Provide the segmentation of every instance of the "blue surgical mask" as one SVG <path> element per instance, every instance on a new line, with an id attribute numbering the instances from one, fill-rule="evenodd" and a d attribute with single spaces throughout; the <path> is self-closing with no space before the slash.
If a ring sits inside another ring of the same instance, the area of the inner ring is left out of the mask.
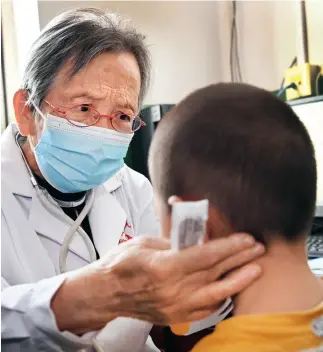
<path id="1" fill-rule="evenodd" d="M 47 115 L 44 121 L 45 125 L 38 143 L 34 150 L 37 163 L 44 178 L 54 187 L 60 191 L 66 193 L 74 193 L 91 189 L 104 183 L 118 172 L 125 165 L 123 160 L 126 155 L 133 134 L 125 134 L 112 130 L 93 126 L 89 127 L 78 127 L 73 125 L 66 120 L 52 115 Z"/>

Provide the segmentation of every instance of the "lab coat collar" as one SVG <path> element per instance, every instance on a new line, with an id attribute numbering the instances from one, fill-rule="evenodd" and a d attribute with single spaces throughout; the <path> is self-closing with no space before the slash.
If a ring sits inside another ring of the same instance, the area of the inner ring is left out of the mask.
<path id="1" fill-rule="evenodd" d="M 124 179 L 125 167 L 123 167 L 119 172 L 104 183 L 103 186 L 108 193 L 110 193 L 116 190 L 121 186 Z"/>
<path id="2" fill-rule="evenodd" d="M 27 168 L 22 158 L 20 150 L 16 144 L 14 132 L 14 125 L 11 123 L 3 133 L 1 137 L 1 162 L 2 178 L 5 178 L 7 183 L 14 194 L 19 195 L 25 197 L 33 197 L 34 191 Z"/>
<path id="3" fill-rule="evenodd" d="M 62 244 L 66 234 L 70 226 L 67 222 L 62 221 L 49 213 L 42 205 L 31 183 L 28 171 L 15 140 L 13 125 L 9 125 L 1 137 L 2 169 L 2 177 L 6 179 L 6 184 L 15 195 L 28 198 L 32 198 L 29 219 L 34 230 L 45 237 L 52 239 L 56 243 Z M 125 167 L 119 173 L 109 180 L 103 185 L 95 189 L 95 197 L 93 206 L 89 214 L 89 218 L 93 239 L 100 256 L 109 250 L 112 245 L 117 245 L 125 225 L 126 221 L 126 213 L 116 199 L 111 193 L 121 187 L 124 176 Z M 69 249 L 84 259 L 89 261 L 89 253 L 83 241 L 80 236 L 75 236 Z M 61 208 L 57 205 L 58 211 L 63 212 Z"/>

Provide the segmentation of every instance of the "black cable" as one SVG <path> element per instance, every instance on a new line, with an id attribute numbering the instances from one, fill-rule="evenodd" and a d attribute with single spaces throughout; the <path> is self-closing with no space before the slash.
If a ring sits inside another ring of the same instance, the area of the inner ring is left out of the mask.
<path id="1" fill-rule="evenodd" d="M 297 57 L 295 56 L 292 61 L 290 65 L 289 64 L 289 68 L 293 67 L 296 63 L 297 65 Z M 281 84 L 280 89 L 282 89 L 284 85 L 285 81 L 285 78 L 283 78 Z"/>
<path id="2" fill-rule="evenodd" d="M 238 73 L 239 81 L 242 82 L 242 78 L 241 69 L 239 56 L 238 49 L 238 44 L 237 37 L 235 42 L 236 44 L 236 59 L 237 69 Z"/>
<path id="3" fill-rule="evenodd" d="M 235 9 L 234 0 L 233 2 L 233 11 L 231 27 L 231 32 L 230 49 L 230 67 L 231 81 L 234 82 L 235 82 L 235 79 L 233 69 L 233 47 L 234 29 L 234 18 L 235 14 L 234 13 Z"/>
<path id="4" fill-rule="evenodd" d="M 237 1 L 232 1 L 232 13 L 231 32 L 230 53 L 230 65 L 231 81 L 233 82 L 237 82 L 235 81 L 241 82 L 242 78 L 240 62 L 238 47 L 238 41 L 237 24 L 236 20 L 237 8 Z"/>
<path id="5" fill-rule="evenodd" d="M 235 5 L 234 6 L 234 18 L 235 36 L 235 42 L 236 64 L 238 76 L 239 81 L 242 82 L 242 76 L 241 71 L 239 54 L 238 45 L 238 36 L 237 19 L 236 20 L 237 12 L 237 5 L 236 1 L 234 1 Z"/>
<path id="6" fill-rule="evenodd" d="M 294 83 L 292 83 L 290 84 L 285 87 L 282 88 L 282 90 L 281 88 L 277 94 L 278 98 L 279 97 L 288 89 L 292 88 L 296 90 L 298 90 L 297 85 Z"/>

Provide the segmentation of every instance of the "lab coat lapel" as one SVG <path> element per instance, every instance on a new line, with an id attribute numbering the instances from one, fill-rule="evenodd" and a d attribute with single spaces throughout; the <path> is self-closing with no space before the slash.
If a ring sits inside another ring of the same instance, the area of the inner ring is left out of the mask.
<path id="1" fill-rule="evenodd" d="M 15 196 L 8 185 L 2 179 L 2 186 L 4 186 L 1 193 L 2 206 L 2 210 L 9 228 L 10 228 L 10 236 L 15 245 L 15 249 L 21 265 L 25 273 L 24 278 L 25 282 L 35 282 L 42 279 L 56 275 L 55 269 L 39 238 L 35 233 L 29 224 L 29 222 Z M 21 228 L 25 229 L 23 235 L 21 232 Z M 13 257 L 11 261 L 15 261 Z"/>
<path id="2" fill-rule="evenodd" d="M 34 191 L 30 179 L 19 150 L 15 142 L 14 136 L 13 125 L 9 125 L 1 137 L 1 157 L 2 173 L 1 177 L 2 193 L 1 197 L 2 203 L 1 205 L 3 213 L 10 229 L 10 234 L 11 238 L 14 243 L 17 254 L 17 258 L 24 269 L 26 282 L 34 282 L 47 277 L 55 275 L 55 269 L 39 238 L 33 230 L 28 219 L 22 209 L 18 201 L 17 197 L 21 196 L 31 201 Z M 21 234 L 21 228 L 25 230 Z M 41 213 L 38 218 L 42 218 Z"/>
<path id="3" fill-rule="evenodd" d="M 32 204 L 29 219 L 35 231 L 40 235 L 46 237 L 51 240 L 59 244 L 62 244 L 68 231 L 70 226 L 66 220 L 66 222 L 62 220 L 51 214 L 44 208 L 39 199 L 35 194 L 32 200 Z M 70 245 L 69 250 L 80 257 L 89 262 L 90 262 L 90 256 L 88 251 L 81 237 L 76 235 Z M 57 210 L 62 213 L 62 217 L 67 217 L 61 208 L 57 205 L 52 204 L 52 206 L 57 208 Z"/>
<path id="4" fill-rule="evenodd" d="M 118 245 L 119 241 L 124 230 L 127 218 L 125 211 L 112 193 L 112 192 L 121 187 L 122 183 L 123 171 L 102 186 L 98 187 L 95 191 L 95 198 L 93 206 L 89 215 L 89 220 L 95 245 L 101 257 L 114 246 Z"/>

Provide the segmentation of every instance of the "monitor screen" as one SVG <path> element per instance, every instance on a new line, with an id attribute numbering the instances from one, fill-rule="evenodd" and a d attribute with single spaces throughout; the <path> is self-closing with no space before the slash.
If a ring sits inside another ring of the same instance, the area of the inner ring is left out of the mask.
<path id="1" fill-rule="evenodd" d="M 299 117 L 307 129 L 311 138 L 315 151 L 316 160 L 317 164 L 317 189 L 316 216 L 323 216 L 323 96 L 319 96 L 302 100 L 299 102 L 296 101 L 290 104 L 292 108 Z"/>

